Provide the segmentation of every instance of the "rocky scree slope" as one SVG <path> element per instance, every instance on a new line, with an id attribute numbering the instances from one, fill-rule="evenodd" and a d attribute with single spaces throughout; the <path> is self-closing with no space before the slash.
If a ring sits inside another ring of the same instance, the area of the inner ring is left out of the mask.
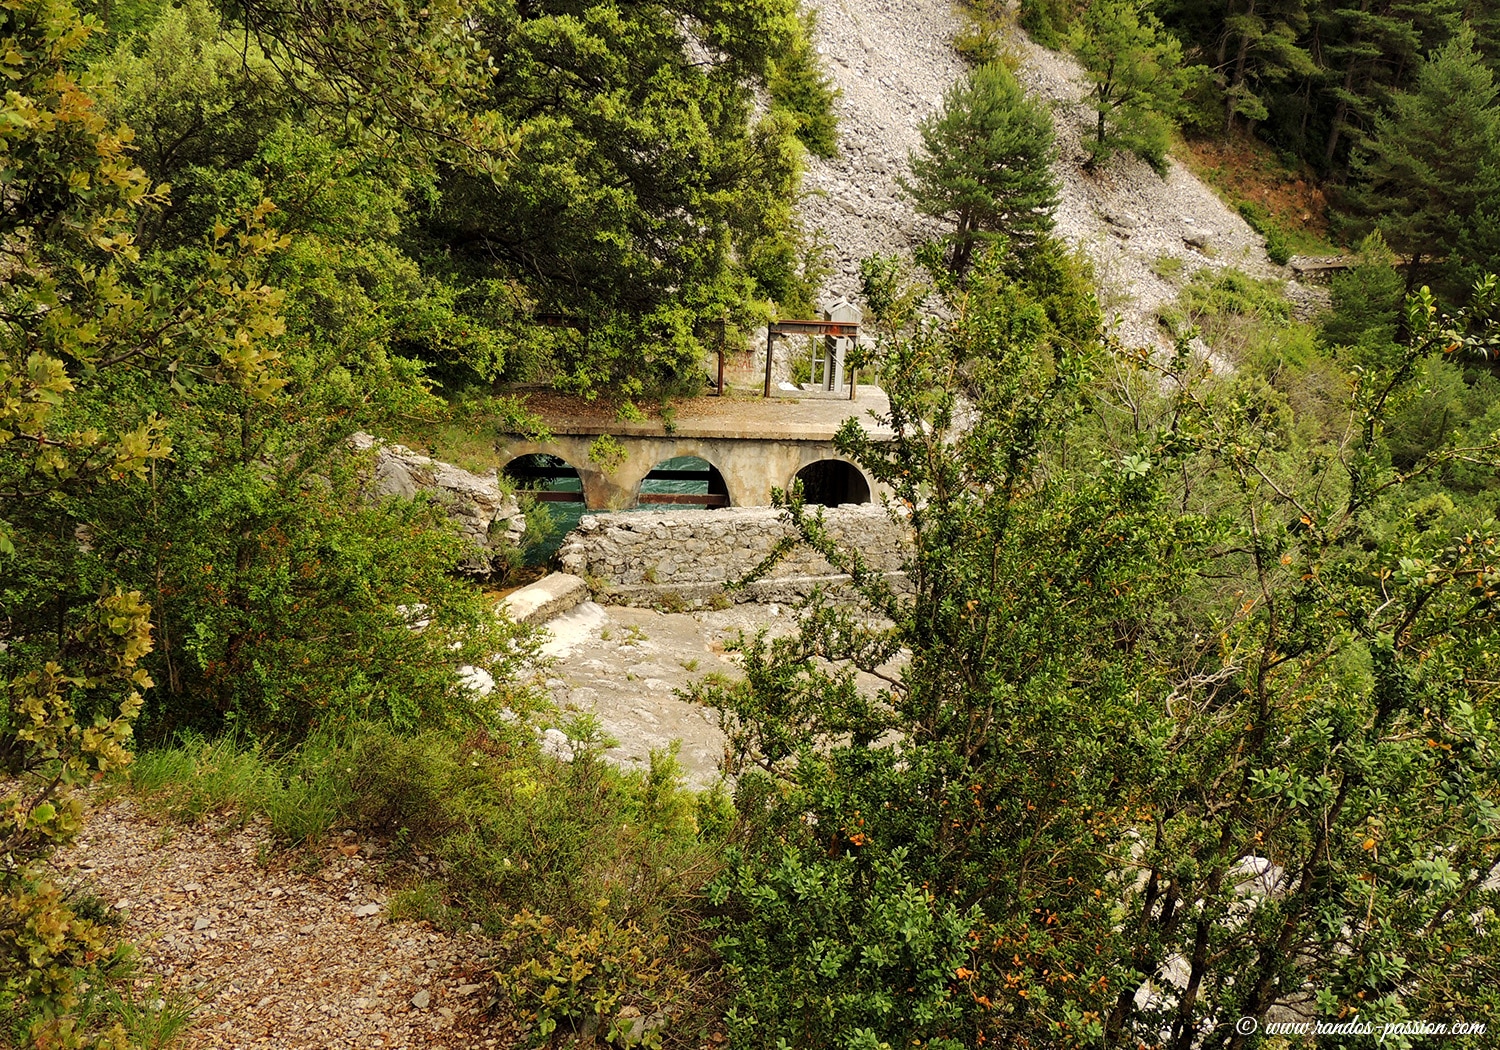
<path id="1" fill-rule="evenodd" d="M 950 43 L 964 24 L 946 0 L 831 0 L 820 8 L 816 46 L 830 77 L 842 93 L 836 105 L 840 123 L 840 155 L 831 159 L 809 158 L 799 213 L 809 229 L 820 229 L 833 257 L 825 298 L 858 297 L 860 259 L 876 252 L 909 255 L 917 244 L 944 231 L 941 225 L 916 213 L 895 180 L 909 171 L 908 154 L 920 145 L 919 123 L 940 108 L 943 92 L 965 69 Z M 1267 259 L 1264 241 L 1207 186 L 1174 160 L 1165 181 L 1135 157 L 1121 157 L 1099 172 L 1085 173 L 1083 143 L 1092 114 L 1080 103 L 1087 89 L 1083 71 L 1072 58 L 1036 45 L 1017 28 L 1006 45 L 1020 58 L 1019 78 L 1030 92 L 1052 108 L 1059 146 L 1055 170 L 1061 188 L 1057 232 L 1084 250 L 1095 263 L 1107 314 L 1118 322 L 1120 337 L 1131 346 L 1165 345 L 1170 339 L 1155 321 L 1158 308 L 1176 299 L 1181 282 L 1201 268 L 1237 268 L 1254 276 L 1287 279 L 1291 273 Z M 1322 292 L 1288 281 L 1287 296 L 1305 311 L 1322 301 Z M 1181 278 L 1160 278 L 1153 268 L 1162 257 L 1182 260 Z"/>

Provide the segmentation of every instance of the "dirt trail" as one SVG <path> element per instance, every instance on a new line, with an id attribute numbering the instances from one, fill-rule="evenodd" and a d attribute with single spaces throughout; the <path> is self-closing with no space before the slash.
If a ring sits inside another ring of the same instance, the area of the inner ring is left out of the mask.
<path id="1" fill-rule="evenodd" d="M 384 916 L 385 891 L 375 877 L 374 846 L 347 835 L 328 846 L 325 866 L 308 875 L 261 865 L 266 856 L 276 859 L 267 834 L 258 827 L 177 826 L 153 819 L 129 799 L 118 799 L 93 811 L 78 844 L 57 859 L 65 879 L 103 898 L 121 918 L 123 935 L 141 951 L 143 973 L 159 976 L 162 990 L 198 1004 L 195 1023 L 179 1045 L 192 1050 L 219 1046 L 239 1050 L 372 1050 L 383 1047 L 434 1050 L 509 1045 L 476 1016 L 487 999 L 479 974 L 485 948 L 480 938 L 438 932 L 421 923 L 389 923 Z"/>

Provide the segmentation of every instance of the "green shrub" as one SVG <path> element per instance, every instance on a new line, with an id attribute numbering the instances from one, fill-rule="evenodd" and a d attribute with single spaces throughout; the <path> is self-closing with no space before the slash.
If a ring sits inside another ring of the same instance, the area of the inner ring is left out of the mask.
<path id="1" fill-rule="evenodd" d="M 1187 312 L 1201 324 L 1225 317 L 1254 317 L 1274 323 L 1284 323 L 1291 318 L 1291 305 L 1283 295 L 1283 282 L 1253 278 L 1236 269 L 1226 269 L 1216 274 L 1205 268 L 1197 272 L 1182 293 L 1181 302 Z"/>
<path id="2" fill-rule="evenodd" d="M 841 92 L 831 84 L 821 67 L 812 40 L 816 30 L 816 14 L 809 10 L 802 18 L 802 31 L 793 48 L 773 60 L 767 86 L 774 106 L 792 115 L 797 139 L 814 155 L 827 158 L 837 155 L 837 118 L 833 106 Z"/>
<path id="3" fill-rule="evenodd" d="M 1364 366 L 1378 366 L 1398 356 L 1397 331 L 1404 290 L 1403 278 L 1396 268 L 1396 257 L 1377 231 L 1371 234 L 1361 243 L 1354 267 L 1333 276 L 1331 283 L 1332 309 L 1320 319 L 1321 335 L 1326 346 L 1351 348 L 1352 363 Z"/>
<path id="4" fill-rule="evenodd" d="M 1077 5 L 1073 0 L 1020 0 L 1019 22 L 1037 44 L 1056 50 L 1062 47 Z"/>
<path id="5" fill-rule="evenodd" d="M 972 16 L 953 40 L 953 48 L 967 65 L 977 67 L 1000 59 L 1002 54 L 1001 39 L 1001 27 L 990 20 Z"/>
<path id="6" fill-rule="evenodd" d="M 588 454 L 588 461 L 607 475 L 612 475 L 625 461 L 628 455 L 626 448 L 613 435 L 601 434 L 591 443 Z"/>
<path id="7" fill-rule="evenodd" d="M 679 766 L 671 753 L 655 753 L 645 773 L 622 773 L 598 757 L 603 742 L 594 728 L 580 722 L 569 730 L 576 757 L 568 764 L 540 757 L 527 729 L 507 737 L 472 736 L 461 744 L 438 732 L 405 739 L 384 733 L 366 735 L 351 756 L 353 800 L 343 819 L 391 834 L 432 857 L 443 874 L 402 900 L 401 907 L 477 923 L 501 939 L 494 977 L 506 1003 L 538 1035 L 592 1018 L 606 1030 L 622 1022 L 621 1006 L 641 1010 L 642 1016 L 679 1009 L 690 984 L 713 983 L 714 961 L 696 930 L 703 884 L 719 870 L 718 849 L 734 823 L 722 791 L 698 796 L 682 787 Z"/>
<path id="8" fill-rule="evenodd" d="M 1286 265 L 1291 259 L 1293 251 L 1286 234 L 1270 215 L 1269 211 L 1261 204 L 1251 201 L 1242 201 L 1237 210 L 1250 226 L 1265 238 L 1267 255 L 1275 265 Z"/>
<path id="9" fill-rule="evenodd" d="M 1151 265 L 1152 272 L 1161 279 L 1174 282 L 1180 278 L 1185 268 L 1185 261 L 1180 257 L 1168 255 L 1162 255 L 1155 258 Z"/>
<path id="10" fill-rule="evenodd" d="M 748 1047 L 854 1047 L 879 1045 L 872 1021 L 884 1032 L 904 1027 L 914 1043 L 936 1050 L 961 1050 L 970 1044 L 958 1035 L 973 1004 L 966 988 L 966 965 L 972 962 L 970 936 L 982 926 L 982 915 L 952 899 L 942 899 L 911 881 L 907 852 L 899 847 L 888 855 L 857 845 L 865 836 L 858 834 L 832 858 L 815 849 L 785 850 L 779 858 L 752 858 L 732 851 L 730 868 L 709 891 L 712 902 L 741 904 L 717 945 L 736 974 L 739 995 L 728 1025 L 733 1045 Z"/>
<path id="11" fill-rule="evenodd" d="M 633 922 L 620 923 L 610 916 L 611 899 L 602 897 L 595 905 L 586 925 L 561 927 L 555 918 L 523 911 L 509 920 L 499 942 L 500 952 L 512 963 L 494 973 L 498 989 L 512 1007 L 516 1020 L 527 1027 L 532 1045 L 570 1031 L 587 1039 L 597 1033 L 607 1043 L 659 1047 L 669 1016 L 679 1011 L 692 993 L 694 975 L 678 961 L 682 952 L 672 953 L 673 940 L 664 933 L 649 934 Z"/>

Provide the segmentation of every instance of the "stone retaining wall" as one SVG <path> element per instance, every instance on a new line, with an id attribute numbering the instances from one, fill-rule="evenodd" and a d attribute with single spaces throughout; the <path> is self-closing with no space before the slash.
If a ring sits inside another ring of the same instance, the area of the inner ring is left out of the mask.
<path id="1" fill-rule="evenodd" d="M 728 592 L 724 584 L 740 579 L 761 563 L 791 530 L 785 512 L 771 508 L 731 508 L 714 511 L 613 513 L 586 516 L 559 548 L 559 569 L 586 579 L 598 598 L 615 604 L 700 606 L 725 601 L 788 601 L 809 593 L 812 588 L 848 580 L 805 544 L 797 546 L 762 579 Z M 827 531 L 844 547 L 859 551 L 868 564 L 888 574 L 899 587 L 905 580 L 901 567 L 910 543 L 907 530 L 893 522 L 883 506 L 865 505 L 824 509 Z"/>

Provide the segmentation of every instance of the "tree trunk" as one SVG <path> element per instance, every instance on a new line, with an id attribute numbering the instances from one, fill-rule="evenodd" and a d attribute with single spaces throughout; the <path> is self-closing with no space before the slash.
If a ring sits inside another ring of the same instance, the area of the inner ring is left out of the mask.
<path id="1" fill-rule="evenodd" d="M 1342 86 L 1344 95 L 1337 104 L 1326 147 L 1324 165 L 1326 169 L 1331 169 L 1339 140 L 1347 118 L 1348 110 L 1347 96 L 1351 93 L 1358 62 L 1351 57 Z M 1362 38 L 1361 34 L 1355 33 L 1350 42 L 1351 46 L 1360 44 Z M 1362 14 L 1368 12 L 1369 0 L 1362 0 L 1360 10 Z"/>
<path id="2" fill-rule="evenodd" d="M 1226 97 L 1226 131 L 1233 132 L 1235 124 L 1235 92 L 1244 82 L 1250 39 L 1249 35 L 1242 33 L 1236 57 L 1234 73 Z M 1245 13 L 1247 18 L 1255 16 L 1255 0 L 1251 0 Z"/>
<path id="3" fill-rule="evenodd" d="M 1405 296 L 1411 296 L 1415 290 L 1418 271 L 1424 255 L 1420 252 L 1416 252 L 1412 257 L 1408 265 L 1408 269 L 1407 278 L 1405 286 Z"/>
<path id="4" fill-rule="evenodd" d="M 1346 99 L 1341 98 L 1336 106 L 1325 150 L 1324 166 L 1326 170 L 1331 170 L 1339 139 L 1347 116 L 1348 106 Z M 1353 71 L 1352 66 L 1345 77 L 1344 88 L 1346 92 L 1352 87 Z"/>

